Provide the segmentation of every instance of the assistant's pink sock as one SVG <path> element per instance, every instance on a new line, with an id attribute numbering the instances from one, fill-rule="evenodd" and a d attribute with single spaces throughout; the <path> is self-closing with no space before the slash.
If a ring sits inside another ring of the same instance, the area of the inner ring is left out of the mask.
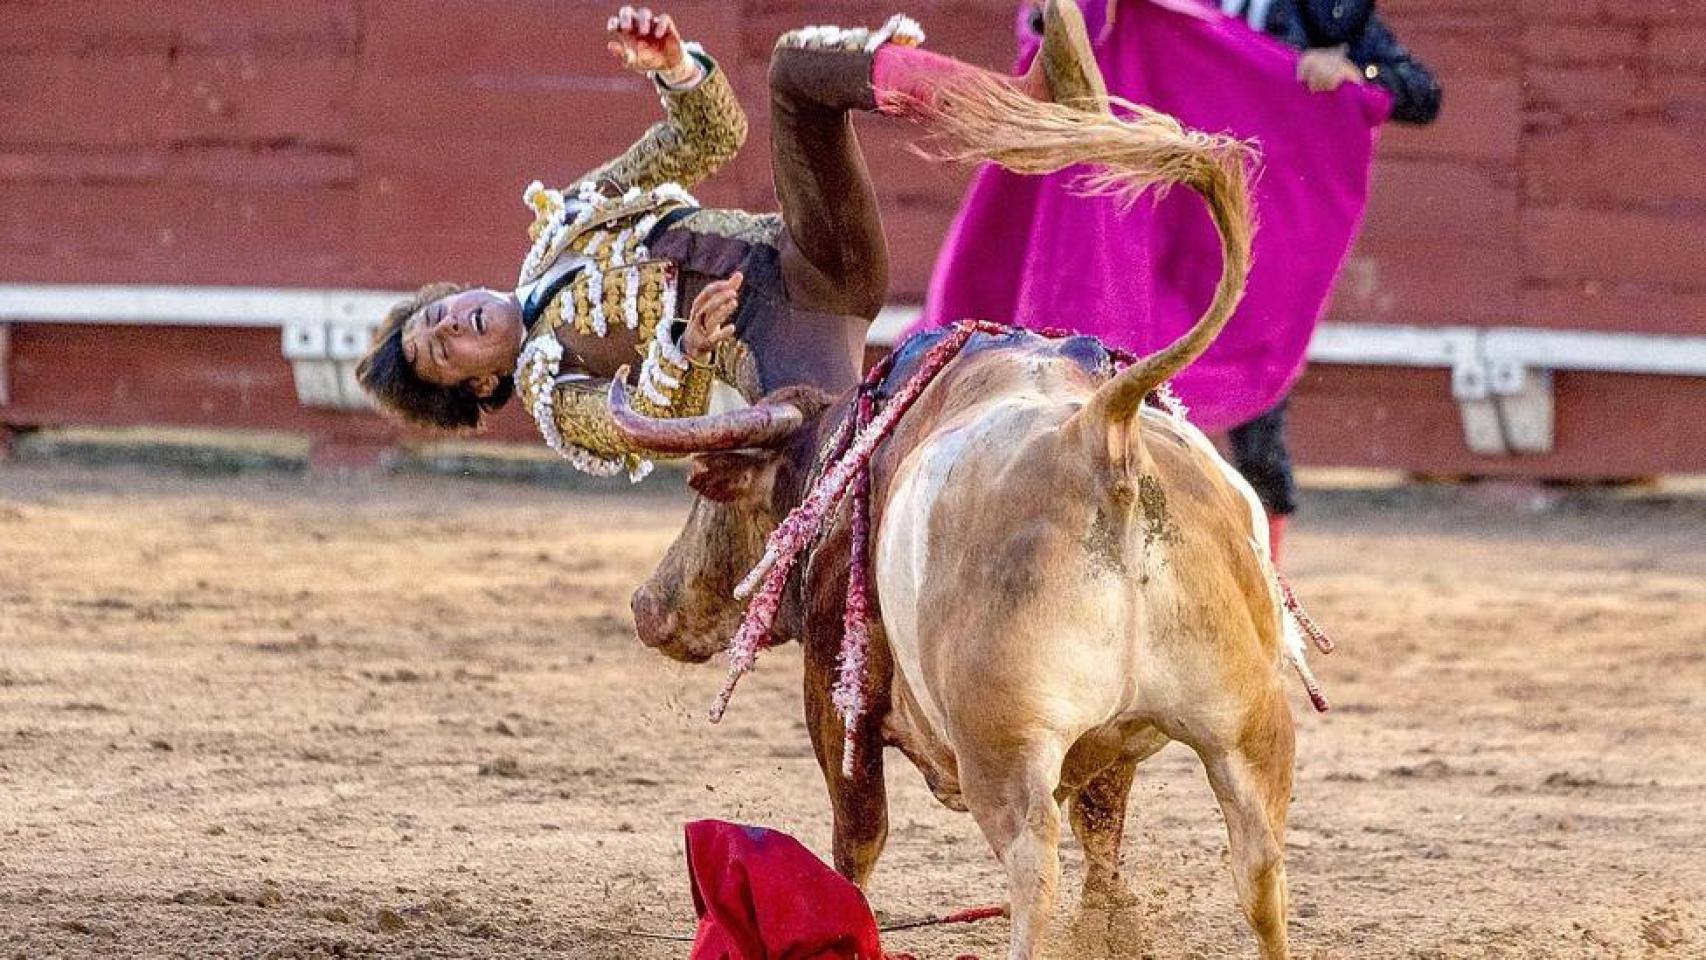
<path id="1" fill-rule="evenodd" d="M 1270 555 L 1273 563 L 1277 566 L 1281 559 L 1281 546 L 1288 523 L 1288 516 L 1275 514 L 1268 517 L 1268 524 L 1270 543 Z"/>

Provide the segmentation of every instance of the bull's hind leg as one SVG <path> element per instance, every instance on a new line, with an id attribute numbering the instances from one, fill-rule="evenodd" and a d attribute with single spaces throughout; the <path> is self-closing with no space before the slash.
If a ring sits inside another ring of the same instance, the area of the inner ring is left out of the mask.
<path id="1" fill-rule="evenodd" d="M 1087 907 L 1120 906 L 1133 898 L 1121 880 L 1120 857 L 1127 804 L 1138 760 L 1131 759 L 1118 761 L 1099 774 L 1074 795 L 1070 811 L 1071 826 L 1083 849 L 1086 867 L 1082 896 L 1083 905 Z"/>
<path id="2" fill-rule="evenodd" d="M 1237 744 L 1223 752 L 1200 751 L 1212 788 L 1218 799 L 1227 825 L 1232 867 L 1239 902 L 1258 939 L 1264 960 L 1287 959 L 1287 884 L 1282 852 L 1293 770 L 1294 737 L 1291 716 L 1282 695 L 1276 688 L 1267 697 L 1267 704 L 1253 710 Z"/>
<path id="3" fill-rule="evenodd" d="M 968 807 L 1008 873 L 1011 922 L 1010 960 L 1031 960 L 1053 917 L 1060 877 L 1059 846 L 1061 819 L 1060 806 L 1054 795 L 1059 779 L 1060 761 L 1065 749 L 1032 752 L 994 762 L 961 758 L 962 787 Z"/>

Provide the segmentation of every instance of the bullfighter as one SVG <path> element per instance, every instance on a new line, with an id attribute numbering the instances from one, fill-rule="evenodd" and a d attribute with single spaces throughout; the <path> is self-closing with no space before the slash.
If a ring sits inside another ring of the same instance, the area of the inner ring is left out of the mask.
<path id="1" fill-rule="evenodd" d="M 813 27 L 786 32 L 776 44 L 769 70 L 775 188 L 780 214 L 702 208 L 687 191 L 730 160 L 743 144 L 748 124 L 724 71 L 696 44 L 684 43 L 672 17 L 626 6 L 608 20 L 609 50 L 624 67 L 651 77 L 668 115 L 622 154 L 557 191 L 534 182 L 523 197 L 534 218 L 516 287 L 495 289 L 431 283 L 389 310 L 356 376 L 384 410 L 416 426 L 471 430 L 518 393 L 548 445 L 585 472 L 641 479 L 651 468 L 648 452 L 631 446 L 611 428 L 604 398 L 609 379 L 633 363 L 635 406 L 654 418 L 704 414 L 714 378 L 752 399 L 776 387 L 805 384 L 836 391 L 857 382 L 866 331 L 887 295 L 888 257 L 875 194 L 848 113 L 860 109 L 925 120 L 938 113 L 957 78 L 998 75 L 917 48 L 924 37 L 917 23 L 899 14 L 877 29 Z M 1092 97 L 1103 89 L 1077 5 L 1052 2 L 1046 8 L 1043 53 L 1026 76 L 1002 79 L 1030 97 L 1066 104 Z"/>

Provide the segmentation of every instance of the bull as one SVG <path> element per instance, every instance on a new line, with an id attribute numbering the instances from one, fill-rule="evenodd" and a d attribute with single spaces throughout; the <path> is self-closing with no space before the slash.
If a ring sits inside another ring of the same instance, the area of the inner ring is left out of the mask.
<path id="1" fill-rule="evenodd" d="M 1224 270 L 1210 306 L 1191 330 L 1175 343 L 1111 375 L 1082 339 L 981 335 L 931 383 L 870 462 L 871 556 L 875 585 L 867 710 L 847 736 L 832 700 L 842 636 L 850 541 L 845 508 L 794 577 L 776 632 L 805 646 L 805 714 L 834 811 L 834 866 L 860 885 L 870 877 L 888 833 L 882 749 L 895 746 L 917 766 L 940 802 L 971 814 L 1009 876 L 1012 958 L 1031 958 L 1054 913 L 1063 812 L 1085 851 L 1085 901 L 1120 897 L 1119 851 L 1127 801 L 1137 764 L 1177 740 L 1201 759 L 1226 821 L 1238 900 L 1266 959 L 1287 956 L 1287 886 L 1282 850 L 1293 770 L 1293 725 L 1279 669 L 1292 652 L 1262 511 L 1252 491 L 1197 428 L 1144 401 L 1207 348 L 1237 306 L 1247 275 L 1251 226 L 1243 155 L 1169 134 L 1165 144 L 1137 162 L 1135 176 L 1178 181 L 1201 195 L 1220 235 Z M 637 446 L 694 455 L 688 483 L 699 493 L 684 529 L 631 603 L 641 641 L 677 660 L 701 662 L 724 649 L 742 614 L 731 593 L 764 552 L 766 537 L 807 492 L 828 436 L 853 402 L 807 389 L 784 390 L 749 408 L 693 419 L 649 420 L 631 410 L 620 376 L 612 385 L 611 410 L 618 427 Z M 901 354 L 895 376 L 905 377 L 910 357 Z"/>

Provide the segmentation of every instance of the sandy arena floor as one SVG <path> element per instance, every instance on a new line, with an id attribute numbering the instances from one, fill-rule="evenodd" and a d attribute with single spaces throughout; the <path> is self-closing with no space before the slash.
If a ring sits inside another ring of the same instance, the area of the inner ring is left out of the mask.
<path id="1" fill-rule="evenodd" d="M 799 715 L 797 651 L 767 654 L 718 729 L 702 721 L 722 670 L 670 665 L 632 640 L 625 599 L 673 535 L 686 501 L 668 494 L 625 498 L 539 486 L 420 478 L 343 483 L 282 477 L 194 480 L 157 473 L 20 464 L 0 468 L 0 957 L 685 957 L 686 944 L 632 935 L 692 932 L 679 825 L 713 816 L 781 827 L 825 852 L 828 810 Z M 1314 664 L 1337 708 L 1317 717 L 1298 694 L 1299 767 L 1288 854 L 1298 958 L 1706 958 L 1706 739 L 1706 501 L 1580 497 L 1538 511 L 1521 499 L 1426 493 L 1312 495 L 1288 564 L 1295 585 L 1342 650 Z M 1235 910 L 1219 817 L 1194 757 L 1174 746 L 1140 770 L 1126 850 L 1141 905 L 1124 913 L 1081 915 L 1055 944 L 1054 956 L 1249 957 L 1254 945 Z M 1004 898 L 995 864 L 969 818 L 938 808 L 906 761 L 891 753 L 893 831 L 872 895 L 882 917 L 895 922 Z M 1002 954 L 1005 922 L 892 936 L 890 946 L 931 959 Z M 1067 887 L 1075 904 L 1080 858 L 1069 840 Z"/>

